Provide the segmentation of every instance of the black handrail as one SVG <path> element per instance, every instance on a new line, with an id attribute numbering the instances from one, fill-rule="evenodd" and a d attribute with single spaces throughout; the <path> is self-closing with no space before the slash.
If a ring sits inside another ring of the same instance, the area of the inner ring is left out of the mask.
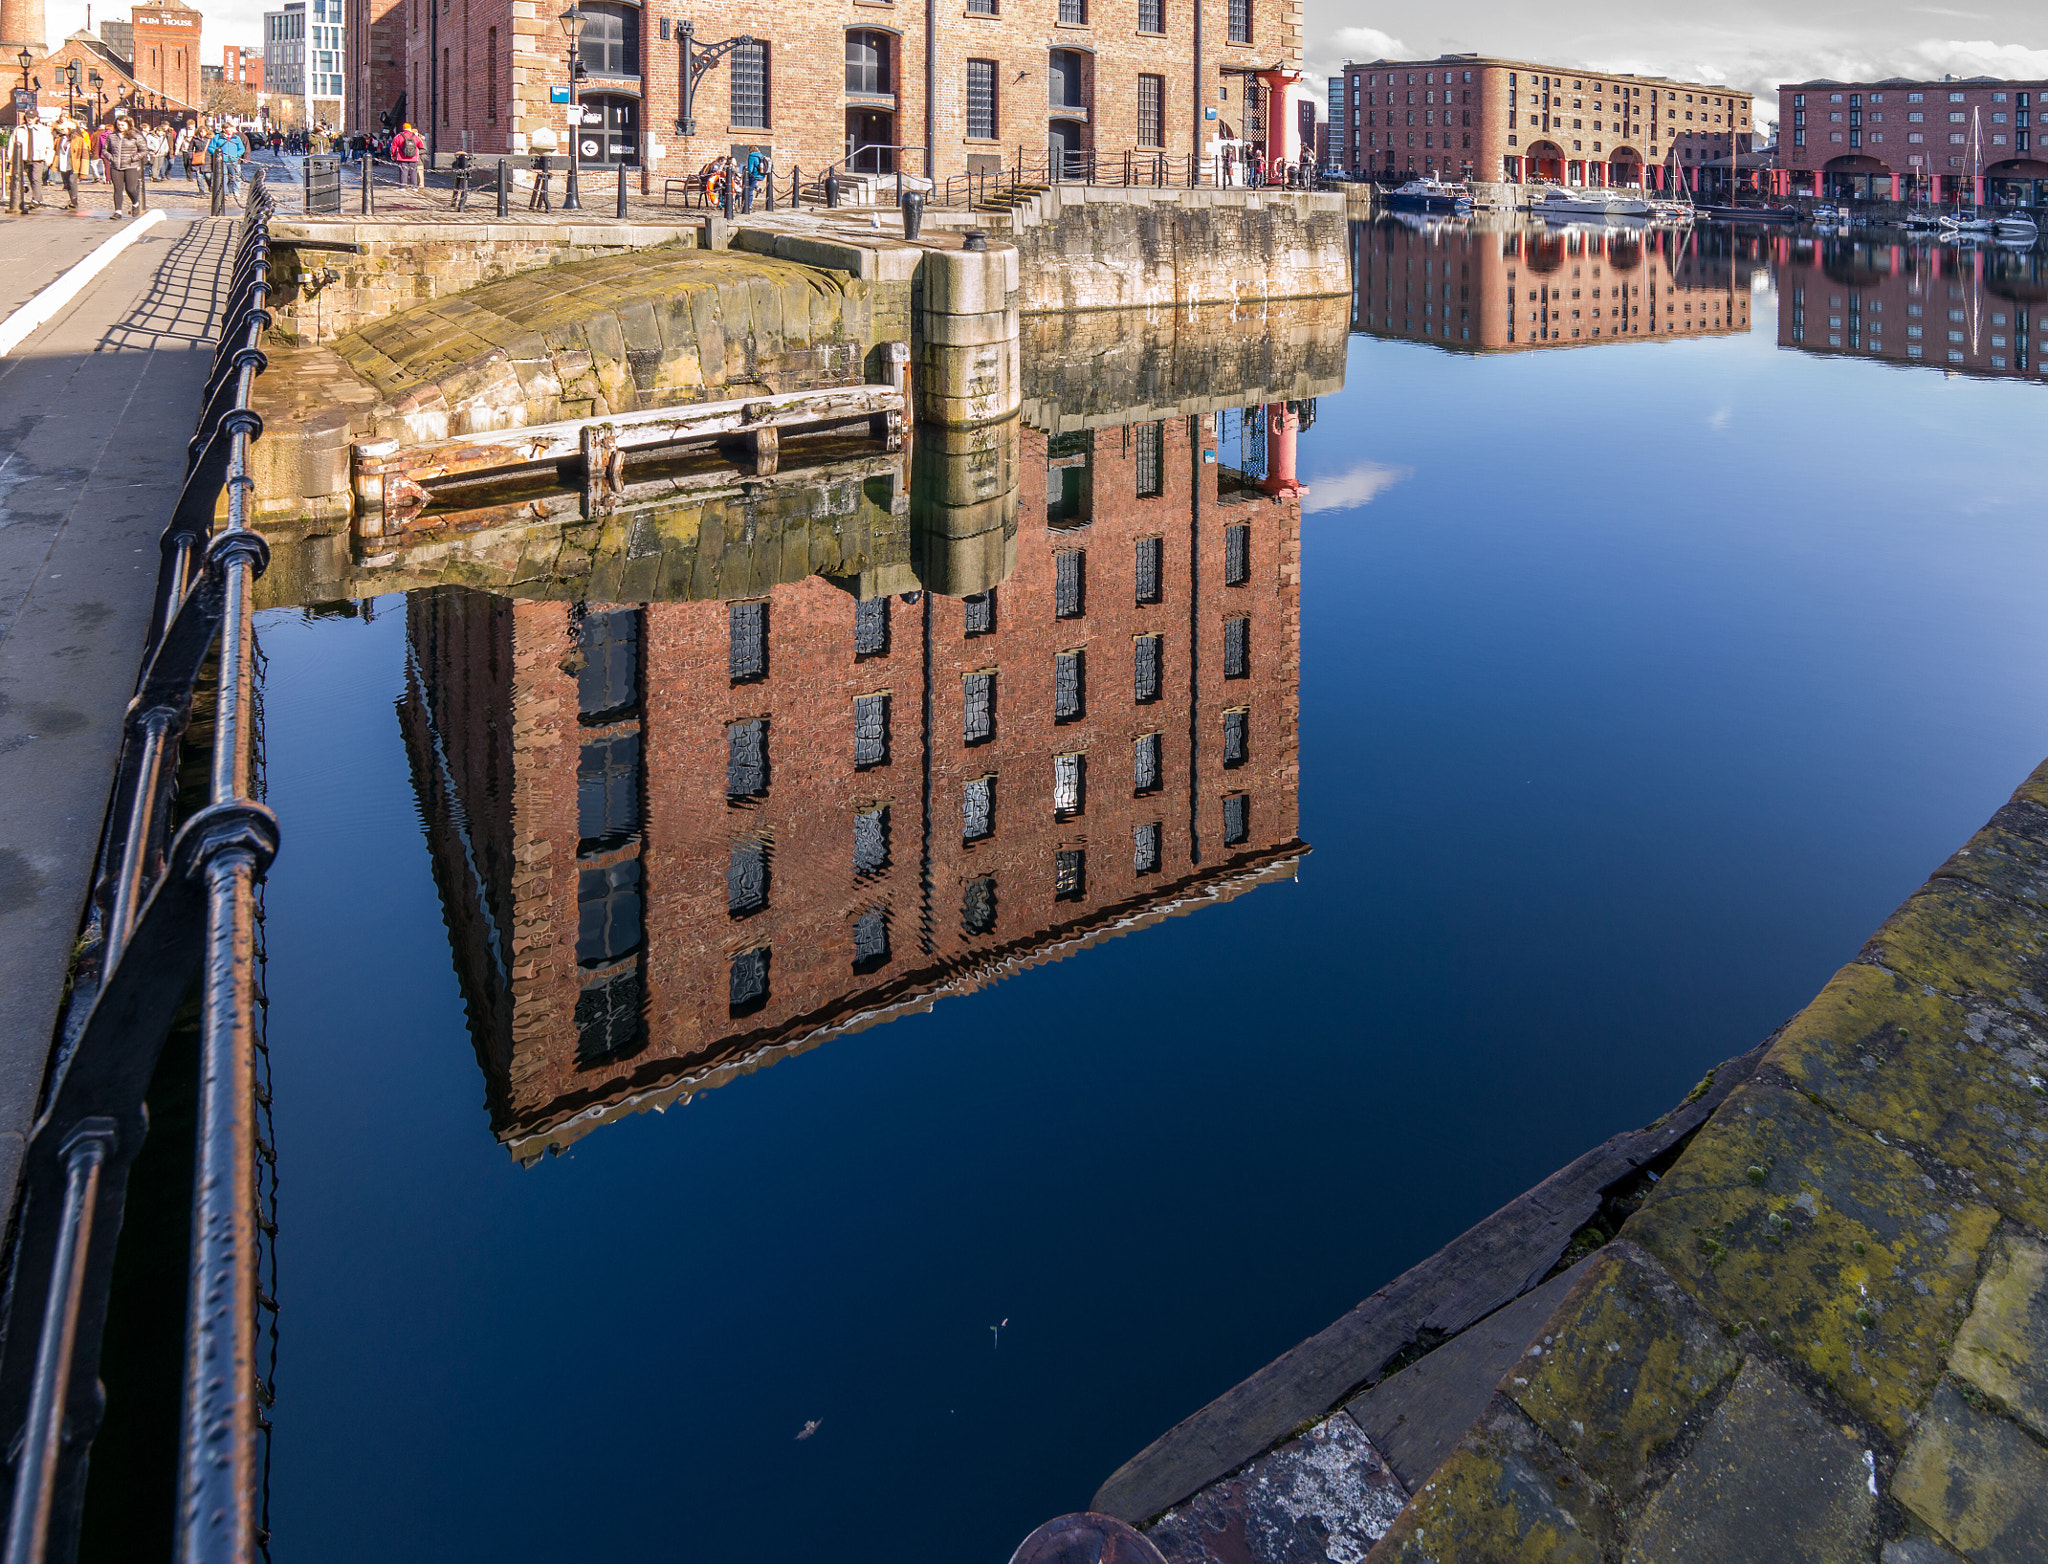
<path id="1" fill-rule="evenodd" d="M 252 584 L 268 561 L 267 544 L 250 526 L 249 448 L 263 427 L 250 403 L 268 325 L 270 192 L 258 168 L 245 201 L 226 310 L 181 493 L 163 536 L 156 597 L 136 694 L 130 704 L 78 971 L 40 1113 L 26 1148 L 0 1359 L 0 1438 L 11 1452 L 5 1564 L 68 1561 L 76 1554 L 88 1453 L 100 1420 L 99 1359 L 127 1177 L 146 1130 L 144 1097 L 176 1012 L 198 978 L 202 1058 L 176 1558 L 183 1564 L 245 1564 L 266 1544 L 257 1515 L 259 1404 L 269 1396 L 255 1361 L 258 1308 L 275 1306 L 257 1287 L 258 1253 L 271 1226 L 259 1210 L 257 1061 L 262 1003 L 255 977 L 259 883 L 278 846 L 275 816 L 253 796 L 256 736 Z M 219 644 L 209 801 L 174 832 L 170 820 L 180 750 L 198 681 Z M 224 490 L 227 524 L 214 526 Z"/>

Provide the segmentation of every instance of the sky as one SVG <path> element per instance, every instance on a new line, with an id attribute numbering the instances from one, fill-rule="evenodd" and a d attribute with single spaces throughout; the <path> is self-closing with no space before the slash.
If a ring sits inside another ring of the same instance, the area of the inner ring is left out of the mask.
<path id="1" fill-rule="evenodd" d="M 1502 0 L 1433 0 L 1367 7 L 1349 0 L 1307 0 L 1307 66 L 1319 97 L 1327 74 L 1349 60 L 1473 51 L 1509 55 L 1607 73 L 1633 71 L 1722 82 L 1760 94 L 1759 119 L 1772 120 L 1777 83 L 1823 76 L 1846 80 L 1945 74 L 2048 77 L 2048 9 L 2035 0 L 1997 0 L 1949 5 L 1860 0 L 1725 0 L 1718 5 L 1656 0 L 1620 7 L 1607 0 L 1554 0 L 1540 7 Z M 218 65 L 223 44 L 260 45 L 264 0 L 194 0 L 203 14 L 203 60 Z M 45 0 L 51 42 L 85 26 L 85 0 Z M 125 0 L 93 7 L 93 21 L 129 15 Z M 1099 5 L 1127 5 L 1131 0 L 1096 0 Z"/>

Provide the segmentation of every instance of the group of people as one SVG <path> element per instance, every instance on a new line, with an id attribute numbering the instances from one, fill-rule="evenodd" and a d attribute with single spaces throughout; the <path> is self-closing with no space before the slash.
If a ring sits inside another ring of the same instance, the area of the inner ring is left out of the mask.
<path id="1" fill-rule="evenodd" d="M 203 190 L 209 190 L 209 170 L 217 156 L 226 193 L 239 199 L 241 164 L 251 150 L 251 137 L 230 121 L 183 120 L 169 124 L 138 124 L 129 108 L 123 107 L 94 129 L 67 113 L 18 123 L 8 134 L 6 155 L 19 159 L 26 178 L 24 209 L 41 207 L 45 187 L 62 185 L 68 210 L 78 210 L 82 184 L 103 183 L 111 187 L 114 216 L 139 215 L 146 209 L 146 185 L 164 181 L 174 164 L 182 163 L 186 178 Z"/>
<path id="2" fill-rule="evenodd" d="M 726 187 L 731 185 L 735 207 L 742 213 L 751 213 L 764 185 L 774 177 L 773 151 L 755 147 L 741 160 L 725 153 L 714 158 L 699 170 L 697 179 L 706 206 L 723 206 Z"/>

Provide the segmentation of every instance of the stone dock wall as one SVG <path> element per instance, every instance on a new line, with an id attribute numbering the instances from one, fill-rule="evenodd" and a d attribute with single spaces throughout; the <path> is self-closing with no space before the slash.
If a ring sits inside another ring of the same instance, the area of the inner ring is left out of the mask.
<path id="1" fill-rule="evenodd" d="M 1141 1525 L 1168 1564 L 1339 1558 L 1391 1561 L 1654 1560 L 2019 1564 L 2048 1558 L 2048 763 L 1932 876 L 1806 1009 L 1659 1124 L 1599 1147 L 1179 1426 L 1110 1477 L 1092 1508 Z"/>

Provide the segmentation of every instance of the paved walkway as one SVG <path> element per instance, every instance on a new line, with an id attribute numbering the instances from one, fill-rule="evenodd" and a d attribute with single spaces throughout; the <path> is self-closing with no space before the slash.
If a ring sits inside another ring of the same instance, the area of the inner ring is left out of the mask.
<path id="1" fill-rule="evenodd" d="M 171 220 L 143 234 L 58 315 L 0 363 L 0 1195 L 9 1205 L 89 884 L 119 742 L 122 715 L 134 685 L 158 567 L 157 540 L 183 478 L 185 453 L 211 357 L 216 301 L 226 293 L 233 231 L 229 222 Z M 43 218 L 0 220 L 0 276 L 56 244 Z M 112 223 L 74 225 L 104 239 Z"/>

